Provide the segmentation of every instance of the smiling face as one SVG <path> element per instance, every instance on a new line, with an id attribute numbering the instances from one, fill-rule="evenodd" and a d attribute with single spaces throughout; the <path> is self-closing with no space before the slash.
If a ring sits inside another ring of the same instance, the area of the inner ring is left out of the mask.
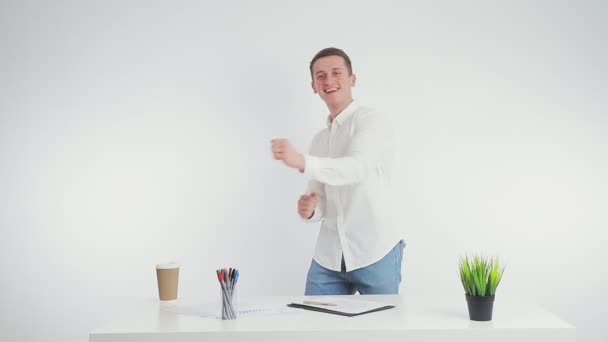
<path id="1" fill-rule="evenodd" d="M 330 110 L 332 114 L 337 114 L 352 102 L 352 96 L 351 89 L 355 84 L 356 79 L 355 75 L 350 73 L 343 57 L 333 55 L 320 58 L 313 63 L 312 68 L 312 78 L 313 76 L 312 87 L 314 92 L 319 94 Z"/>

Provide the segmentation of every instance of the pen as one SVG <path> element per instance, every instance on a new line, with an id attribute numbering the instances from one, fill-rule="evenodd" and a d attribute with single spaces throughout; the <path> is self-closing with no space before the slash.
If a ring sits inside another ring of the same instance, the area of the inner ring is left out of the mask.
<path id="1" fill-rule="evenodd" d="M 311 300 L 303 300 L 304 305 L 305 304 L 314 305 L 334 306 L 337 306 L 337 304 L 327 302 L 323 302 Z"/>

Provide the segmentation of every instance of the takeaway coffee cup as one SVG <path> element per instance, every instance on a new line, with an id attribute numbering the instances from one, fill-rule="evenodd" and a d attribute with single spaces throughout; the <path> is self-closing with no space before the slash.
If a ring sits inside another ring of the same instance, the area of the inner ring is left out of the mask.
<path id="1" fill-rule="evenodd" d="M 163 301 L 176 300 L 177 298 L 178 285 L 179 271 L 179 265 L 173 261 L 169 263 L 161 264 L 156 265 L 157 282 L 158 286 L 159 296 L 160 300 Z"/>

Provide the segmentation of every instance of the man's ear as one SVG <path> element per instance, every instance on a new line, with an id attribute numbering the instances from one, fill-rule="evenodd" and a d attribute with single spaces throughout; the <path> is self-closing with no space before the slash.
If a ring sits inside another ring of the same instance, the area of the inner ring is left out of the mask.
<path id="1" fill-rule="evenodd" d="M 315 86 L 315 85 L 314 81 L 311 81 L 311 86 L 313 90 L 313 91 L 316 95 L 318 92 Z"/>
<path id="2" fill-rule="evenodd" d="M 353 86 L 354 88 L 356 81 L 356 76 L 355 74 L 351 74 L 350 78 L 351 82 L 351 86 Z"/>

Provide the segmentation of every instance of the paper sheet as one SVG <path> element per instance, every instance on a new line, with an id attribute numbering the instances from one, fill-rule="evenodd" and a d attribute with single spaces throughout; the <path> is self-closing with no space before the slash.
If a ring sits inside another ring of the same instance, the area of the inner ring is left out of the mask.
<path id="1" fill-rule="evenodd" d="M 163 311 L 170 312 L 177 314 L 207 318 L 217 319 L 221 319 L 221 309 L 219 305 L 209 304 L 191 304 L 193 303 L 186 304 L 178 303 L 172 306 L 167 306 L 162 308 Z M 237 317 L 243 317 L 263 315 L 274 315 L 298 313 L 299 310 L 287 307 L 284 305 L 247 305 L 249 306 L 237 307 Z"/>

